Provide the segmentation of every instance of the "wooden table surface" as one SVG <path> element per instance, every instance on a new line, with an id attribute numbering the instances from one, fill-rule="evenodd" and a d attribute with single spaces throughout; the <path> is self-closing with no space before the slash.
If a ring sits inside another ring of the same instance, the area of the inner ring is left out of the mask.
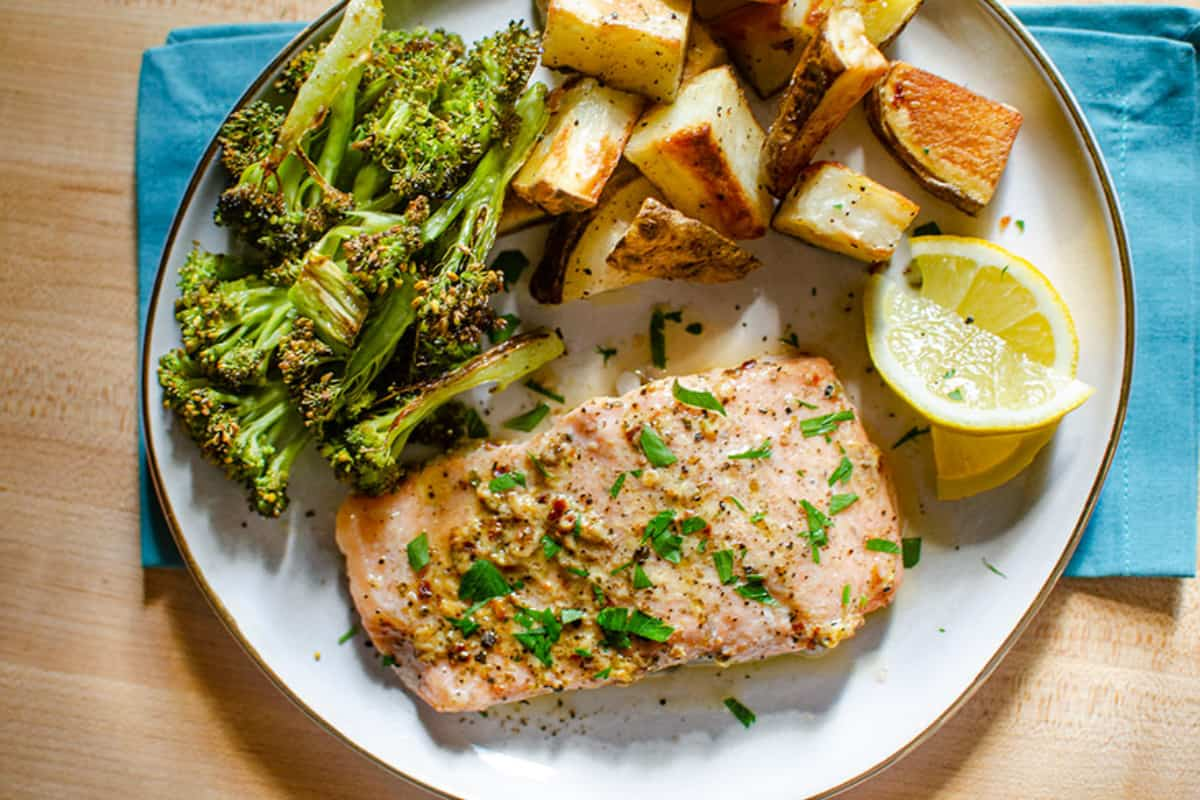
<path id="1" fill-rule="evenodd" d="M 139 56 L 174 27 L 227 21 L 311 18 L 326 0 L 0 0 L 0 118 L 6 143 L 0 152 L 0 564 L 6 569 L 0 590 L 0 794 L 6 797 L 425 797 L 358 756 L 308 720 L 252 664 L 216 618 L 185 571 L 139 569 L 135 431 L 135 260 L 133 134 Z M 846 796 L 856 798 L 1001 798 L 1196 797 L 1200 787 L 1200 585 L 1192 579 L 1064 580 L 1010 655 L 961 712 L 907 759 Z"/>

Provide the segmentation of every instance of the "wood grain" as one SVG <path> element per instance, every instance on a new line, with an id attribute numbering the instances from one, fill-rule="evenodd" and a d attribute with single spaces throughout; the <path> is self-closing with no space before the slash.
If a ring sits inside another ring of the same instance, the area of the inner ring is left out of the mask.
<path id="1" fill-rule="evenodd" d="M 0 418 L 0 561 L 6 570 L 0 593 L 0 793 L 7 797 L 425 797 L 343 747 L 293 707 L 243 655 L 183 571 L 142 571 L 138 565 L 135 429 L 135 279 L 133 133 L 139 54 L 177 26 L 232 21 L 311 18 L 324 8 L 321 0 L 0 0 L 0 113 L 6 138 L 0 161 Z M 1200 587 L 1195 580 L 1065 580 L 1002 666 L 957 716 L 901 764 L 847 795 L 854 798 L 1060 798 L 1193 796 L 1200 781 Z"/>

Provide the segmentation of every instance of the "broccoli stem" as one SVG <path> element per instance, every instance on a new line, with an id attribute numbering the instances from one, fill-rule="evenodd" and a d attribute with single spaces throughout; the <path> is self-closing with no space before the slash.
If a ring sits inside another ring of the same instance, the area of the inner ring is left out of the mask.
<path id="1" fill-rule="evenodd" d="M 392 408 L 364 419 L 346 431 L 339 440 L 327 442 L 321 450 L 341 479 L 350 481 L 358 492 L 375 495 L 393 490 L 405 474 L 400 457 L 413 431 L 419 424 L 456 396 L 486 383 L 495 383 L 502 389 L 539 369 L 564 351 L 563 343 L 557 334 L 542 330 L 518 336 L 487 352 L 479 355 L 435 380 L 407 389 Z"/>
<path id="2" fill-rule="evenodd" d="M 318 252 L 310 251 L 303 263 L 300 273 L 289 291 L 289 297 L 299 313 L 312 320 L 321 338 L 329 344 L 347 351 L 353 346 L 370 308 L 370 300 L 350 279 L 349 274 L 331 258 Z"/>
<path id="3" fill-rule="evenodd" d="M 325 112 L 334 106 L 339 94 L 344 91 L 352 75 L 359 73 L 359 67 L 370 57 L 372 44 L 382 31 L 383 11 L 380 0 L 350 0 L 335 34 L 319 56 L 309 76 L 301 86 L 284 121 L 269 160 L 274 165 L 280 165 L 288 155 L 297 151 L 305 134 L 319 123 Z"/>
<path id="4" fill-rule="evenodd" d="M 327 184 L 332 185 L 336 183 L 340 166 L 344 159 L 355 126 L 355 103 L 357 87 L 361 78 L 362 70 L 360 66 L 347 79 L 344 90 L 339 93 L 330 110 L 328 125 L 317 168 Z"/>

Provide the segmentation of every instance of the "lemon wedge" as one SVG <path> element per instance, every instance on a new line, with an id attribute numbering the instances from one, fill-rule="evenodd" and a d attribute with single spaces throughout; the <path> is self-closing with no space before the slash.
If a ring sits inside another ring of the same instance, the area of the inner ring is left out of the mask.
<path id="1" fill-rule="evenodd" d="M 1028 261 L 988 241 L 976 238 L 939 235 L 914 238 L 910 241 L 912 276 L 920 282 L 919 295 L 1001 338 L 1015 351 L 1062 374 L 1074 377 L 1078 356 L 1078 339 L 1067 305 L 1047 278 Z"/>
<path id="2" fill-rule="evenodd" d="M 1003 292 L 1021 299 L 1026 313 L 1007 313 L 980 290 L 972 300 L 972 287 L 993 265 L 976 264 L 975 272 L 963 259 L 921 274 L 922 288 L 917 290 L 895 277 L 883 274 L 869 278 L 865 302 L 867 337 L 871 356 L 881 376 L 895 391 L 938 426 L 975 435 L 1021 433 L 1050 426 L 1084 402 L 1095 390 L 1072 377 L 1076 349 L 1073 326 L 1065 306 L 1046 280 L 1026 297 L 1007 286 L 1007 275 L 1018 271 L 995 266 Z M 1056 340 L 1052 343 L 1028 340 L 1027 331 L 1036 329 Z M 981 319 L 1002 332 L 995 333 L 976 320 L 973 309 L 980 309 Z M 1035 359 L 1009 341 L 1038 345 L 1030 347 Z M 1025 262 L 1020 271 L 1026 275 L 1037 272 Z M 971 308 L 973 312 L 961 317 L 959 308 Z M 1038 297 L 1048 287 L 1051 297 Z M 1029 321 L 1039 316 L 1046 324 Z M 1065 364 L 1068 371 L 1055 368 Z"/>
<path id="3" fill-rule="evenodd" d="M 964 322 L 996 336 L 1013 352 L 1071 379 L 1075 376 L 1078 354 L 1078 339 L 1067 306 L 1048 279 L 1029 262 L 989 242 L 974 238 L 938 235 L 911 239 L 911 275 L 919 296 L 955 313 Z M 971 496 L 1007 483 L 1030 465 L 1040 450 L 1051 440 L 1058 425 L 1054 423 L 1026 432 L 986 435 L 963 432 L 934 423 L 931 430 L 937 475 L 937 492 L 939 499 L 952 500 Z M 958 374 L 953 366 L 943 374 L 939 390 L 965 397 L 963 392 L 945 388 Z"/>
<path id="4" fill-rule="evenodd" d="M 944 500 L 956 500 L 979 494 L 1007 483 L 1028 467 L 1043 447 L 1049 443 L 1057 429 L 1057 425 L 1026 433 L 979 436 L 967 435 L 934 425 L 930 428 L 936 469 L 937 498 Z"/>

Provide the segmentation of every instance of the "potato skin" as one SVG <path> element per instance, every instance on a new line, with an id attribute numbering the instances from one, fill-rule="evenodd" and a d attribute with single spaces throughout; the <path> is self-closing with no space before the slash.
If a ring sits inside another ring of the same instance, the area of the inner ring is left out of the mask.
<path id="1" fill-rule="evenodd" d="M 785 196 L 802 170 L 812 159 L 820 145 L 887 70 L 887 59 L 866 39 L 861 16 L 851 9 L 837 9 L 829 14 L 817 35 L 809 42 L 801 56 L 764 144 L 764 169 L 769 190 L 777 197 Z"/>
<path id="2" fill-rule="evenodd" d="M 734 282 L 762 265 L 758 259 L 709 226 L 661 203 L 653 197 L 648 197 L 628 230 L 607 258 L 608 265 L 615 269 L 667 280 L 682 280 L 705 284 Z"/>
<path id="3" fill-rule="evenodd" d="M 970 215 L 977 215 L 992 199 L 1023 120 L 1021 113 L 1011 106 L 985 98 L 957 84 L 902 62 L 895 62 L 867 100 L 866 108 L 868 123 L 889 152 L 932 194 L 956 206 Z"/>

